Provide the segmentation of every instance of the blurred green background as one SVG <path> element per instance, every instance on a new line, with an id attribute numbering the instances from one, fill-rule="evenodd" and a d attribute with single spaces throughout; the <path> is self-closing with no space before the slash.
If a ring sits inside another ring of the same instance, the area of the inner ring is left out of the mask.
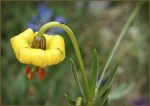
<path id="1" fill-rule="evenodd" d="M 66 59 L 58 65 L 46 68 L 46 78 L 40 82 L 35 75 L 32 81 L 28 80 L 25 70 L 27 65 L 19 63 L 14 54 L 10 44 L 10 38 L 22 32 L 28 28 L 28 24 L 32 23 L 40 26 L 45 23 L 41 23 L 40 19 L 39 14 L 41 14 L 39 10 L 39 6 L 44 6 L 47 10 L 52 12 L 51 18 L 44 19 L 47 21 L 54 21 L 55 17 L 60 16 L 65 20 L 67 25 L 72 29 L 76 36 L 87 71 L 89 74 L 91 67 L 92 52 L 95 47 L 99 54 L 100 66 L 100 70 L 102 70 L 115 43 L 119 33 L 121 30 L 133 8 L 135 7 L 136 2 L 93 1 L 67 1 L 63 2 L 59 1 L 42 1 L 44 2 L 37 1 L 23 2 L 19 1 L 11 2 L 10 1 L 4 2 L 4 0 L 1 4 L 2 9 L 1 18 L 1 45 L 2 62 L 1 81 L 1 100 L 2 104 L 9 105 L 43 105 L 54 106 L 63 105 L 67 104 L 63 93 L 67 93 L 72 96 L 73 99 L 80 95 L 79 90 L 75 84 L 74 80 L 71 73 L 71 68 L 69 58 L 73 58 L 76 62 L 76 65 L 78 66 L 75 55 L 73 47 L 71 42 L 69 38 L 65 32 L 60 32 L 65 39 L 66 45 Z M 148 2 L 145 2 L 140 12 L 134 21 L 123 39 L 113 60 L 109 68 L 113 67 L 116 59 L 120 59 L 123 61 L 119 67 L 119 71 L 113 83 L 113 88 L 110 95 L 110 102 L 111 106 L 121 105 L 120 106 L 126 105 L 128 106 L 129 104 L 134 106 L 143 105 L 148 105 L 148 87 L 149 83 L 148 76 L 149 78 L 148 65 L 148 61 L 149 57 L 148 52 L 148 47 L 149 41 L 148 37 L 149 33 L 148 26 L 149 13 L 148 8 Z M 32 19 L 35 17 L 39 17 L 36 21 Z M 79 68 L 77 68 L 80 76 Z"/>

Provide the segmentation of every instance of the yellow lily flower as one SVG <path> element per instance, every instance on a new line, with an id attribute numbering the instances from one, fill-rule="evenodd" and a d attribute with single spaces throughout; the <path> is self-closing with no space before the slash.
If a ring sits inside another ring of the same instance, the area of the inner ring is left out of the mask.
<path id="1" fill-rule="evenodd" d="M 29 29 L 28 29 L 16 36 L 10 39 L 11 44 L 17 59 L 22 63 L 26 64 L 30 64 L 36 66 L 44 67 L 54 65 L 59 63 L 64 60 L 65 56 L 65 45 L 63 37 L 59 36 L 61 35 L 56 35 L 52 36 L 50 35 L 44 34 L 46 41 L 46 50 L 39 49 L 37 48 L 33 48 L 31 47 L 33 39 L 34 39 L 35 35 L 35 34 L 30 27 Z"/>

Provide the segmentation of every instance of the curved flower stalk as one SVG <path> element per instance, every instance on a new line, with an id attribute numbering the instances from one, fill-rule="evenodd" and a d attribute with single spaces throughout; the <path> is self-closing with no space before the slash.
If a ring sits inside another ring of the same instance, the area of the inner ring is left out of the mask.
<path id="1" fill-rule="evenodd" d="M 75 36 L 71 29 L 63 23 L 59 22 L 50 22 L 44 25 L 40 28 L 38 34 L 37 32 L 37 36 L 39 36 L 39 37 L 43 35 L 46 31 L 47 30 L 50 28 L 56 27 L 64 29 L 68 34 L 68 35 L 70 38 L 72 42 L 73 46 L 75 50 L 76 56 L 79 63 L 80 69 L 81 69 L 81 73 L 84 84 L 86 95 L 87 98 L 91 97 L 90 96 L 89 92 L 90 93 L 89 83 L 88 82 L 87 75 L 84 65 L 81 55 L 78 45 L 77 41 L 76 40 Z"/>

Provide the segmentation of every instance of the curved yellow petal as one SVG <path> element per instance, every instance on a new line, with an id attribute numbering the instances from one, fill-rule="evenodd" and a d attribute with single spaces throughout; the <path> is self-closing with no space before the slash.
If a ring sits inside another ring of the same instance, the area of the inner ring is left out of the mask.
<path id="1" fill-rule="evenodd" d="M 17 58 L 18 59 L 19 59 L 18 54 L 22 48 L 29 48 L 30 47 L 26 41 L 25 40 L 25 39 L 20 36 L 16 36 L 12 38 L 11 39 L 10 41 L 13 49 Z"/>
<path id="2" fill-rule="evenodd" d="M 21 52 L 18 52 L 18 58 L 19 56 L 18 60 L 22 63 L 27 64 L 31 64 L 31 60 L 32 50 L 31 48 L 23 48 L 19 51 Z"/>
<path id="3" fill-rule="evenodd" d="M 17 36 L 22 36 L 30 46 L 31 46 L 33 39 L 35 35 L 32 29 L 30 28 L 29 28 Z"/>
<path id="4" fill-rule="evenodd" d="M 52 49 L 50 50 L 46 50 L 45 53 L 45 60 L 43 66 L 49 66 L 57 64 L 62 61 L 62 56 L 61 52 L 57 49 Z"/>
<path id="5" fill-rule="evenodd" d="M 49 46 L 49 49 L 57 49 L 61 52 L 62 56 L 62 61 L 65 57 L 65 45 L 63 37 L 59 35 L 55 35 L 52 39 Z"/>
<path id="6" fill-rule="evenodd" d="M 20 51 L 20 55 L 19 60 L 21 63 L 27 64 L 31 64 L 37 66 L 41 66 L 42 67 L 43 66 L 43 62 L 44 58 L 43 58 L 45 53 L 44 52 L 46 51 L 39 49 L 25 48 L 24 48 Z"/>
<path id="7" fill-rule="evenodd" d="M 38 66 L 43 67 L 44 59 L 45 51 L 40 49 L 34 49 L 33 51 L 32 49 L 31 60 L 31 64 L 35 66 Z"/>

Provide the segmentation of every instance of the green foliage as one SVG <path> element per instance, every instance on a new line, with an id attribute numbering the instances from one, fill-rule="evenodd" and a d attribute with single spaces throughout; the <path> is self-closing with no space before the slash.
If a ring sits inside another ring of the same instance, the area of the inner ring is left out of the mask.
<path id="1" fill-rule="evenodd" d="M 90 88 L 91 96 L 94 97 L 95 92 L 96 84 L 98 77 L 99 63 L 99 62 L 98 58 L 99 60 L 98 55 L 96 49 L 95 49 L 93 53 L 93 57 L 92 68 L 91 77 Z"/>
<path id="2" fill-rule="evenodd" d="M 110 92 L 111 88 L 110 86 L 99 99 L 95 104 L 97 104 L 101 106 L 109 104 L 108 103 L 108 96 Z"/>
<path id="3" fill-rule="evenodd" d="M 86 98 L 83 92 L 83 90 L 81 86 L 77 72 L 75 64 L 73 60 L 71 59 L 70 58 L 72 69 L 71 68 L 72 74 L 77 85 L 80 90 L 81 93 L 83 98 L 84 98 L 85 102 L 87 98 L 87 96 Z"/>
<path id="4" fill-rule="evenodd" d="M 100 98 L 111 85 L 112 82 L 117 72 L 117 71 L 119 64 L 117 64 L 115 68 L 111 71 L 109 77 L 107 81 L 102 87 L 101 89 L 100 87 L 100 89 L 96 96 L 98 97 L 96 98 Z M 98 101 L 97 99 L 96 101 Z"/>

